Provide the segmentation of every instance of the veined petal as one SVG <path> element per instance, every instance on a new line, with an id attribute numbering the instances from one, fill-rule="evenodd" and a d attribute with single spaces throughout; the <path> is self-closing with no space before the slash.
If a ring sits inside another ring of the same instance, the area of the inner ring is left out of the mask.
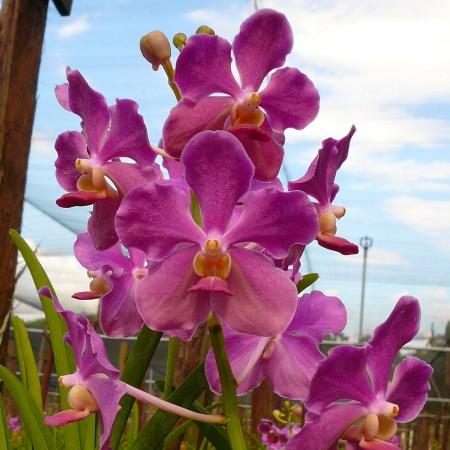
<path id="1" fill-rule="evenodd" d="M 326 407 L 336 401 L 344 399 L 357 401 L 364 405 L 368 406 L 375 398 L 368 377 L 366 370 L 366 365 L 368 354 L 373 349 L 368 345 L 361 347 L 356 347 L 349 345 L 341 345 L 330 350 L 327 358 L 318 365 L 317 371 L 312 381 L 309 396 L 306 400 L 305 403 L 309 410 L 321 415 Z"/>
<path id="2" fill-rule="evenodd" d="M 264 373 L 273 385 L 274 392 L 283 397 L 300 400 L 304 400 L 308 394 L 311 380 L 315 372 L 317 364 L 325 358 L 319 350 L 315 341 L 309 337 L 305 336 L 291 335 L 284 331 L 280 340 L 276 343 L 273 351 L 269 358 L 264 361 Z"/>
<path id="3" fill-rule="evenodd" d="M 59 104 L 66 110 L 70 112 L 71 112 L 69 104 L 68 91 L 68 87 L 69 87 L 68 83 L 64 83 L 55 87 L 55 95 Z"/>
<path id="4" fill-rule="evenodd" d="M 236 98 L 240 94 L 241 90 L 234 77 L 231 70 L 231 44 L 224 39 L 216 35 L 197 34 L 189 38 L 177 59 L 174 80 L 184 97 L 188 98 L 194 101 L 198 101 L 205 97 L 214 93 L 224 93 Z"/>
<path id="5" fill-rule="evenodd" d="M 132 100 L 126 99 L 118 99 L 113 107 L 110 108 L 111 116 L 111 127 L 106 140 L 99 156 L 105 162 L 118 157 L 127 157 L 132 159 L 138 163 L 141 167 L 152 165 L 156 158 L 156 154 L 151 148 L 148 140 L 146 127 L 143 118 L 138 112 L 138 104 Z"/>
<path id="6" fill-rule="evenodd" d="M 147 276 L 137 286 L 137 307 L 145 323 L 152 329 L 165 332 L 169 336 L 177 336 L 184 340 L 190 340 L 198 325 L 206 320 L 211 308 L 209 300 L 211 293 L 189 292 L 189 288 L 198 282 L 199 278 L 195 273 L 193 267 L 193 260 L 198 249 L 195 245 L 189 245 L 188 247 L 178 250 L 160 263 L 156 263 L 150 268 Z"/>
<path id="7" fill-rule="evenodd" d="M 287 55 L 291 52 L 293 45 L 293 35 L 291 27 L 286 17 L 282 14 L 276 11 L 269 9 L 261 9 L 252 15 L 242 23 L 239 34 L 235 38 L 233 42 L 233 50 L 241 82 L 242 87 L 245 92 L 258 91 L 261 84 L 266 75 L 273 69 L 280 67 L 284 64 Z"/>
<path id="8" fill-rule="evenodd" d="M 231 107 L 235 101 L 231 97 L 217 96 L 205 98 L 195 103 L 185 97 L 171 110 L 162 130 L 164 149 L 170 156 L 179 158 L 185 146 L 193 136 L 205 130 L 220 130 L 224 128 L 224 124 L 230 113 Z"/>
<path id="9" fill-rule="evenodd" d="M 86 139 L 91 156 L 96 156 L 101 148 L 106 137 L 110 121 L 110 114 L 106 100 L 103 95 L 91 88 L 78 70 L 73 70 L 67 73 L 67 79 L 69 83 L 68 93 L 70 110 L 81 117 L 83 121 L 83 126 L 86 132 Z"/>
<path id="10" fill-rule="evenodd" d="M 405 296 L 400 298 L 387 320 L 376 328 L 372 338 L 368 343 L 373 347 L 368 356 L 367 363 L 367 369 L 370 374 L 375 394 L 381 393 L 385 393 L 389 378 L 390 369 L 397 353 L 404 345 L 412 340 L 418 334 L 420 323 L 420 303 L 413 297 Z"/>
<path id="11" fill-rule="evenodd" d="M 192 189 L 196 195 L 200 205 L 204 229 L 207 235 L 211 230 L 222 234 L 226 229 L 237 201 L 249 190 L 254 171 L 254 167 L 241 144 L 235 137 L 225 131 L 205 131 L 193 137 L 184 150 L 181 160 L 185 167 L 184 173 L 186 182 Z"/>
<path id="12" fill-rule="evenodd" d="M 275 258 L 283 258 L 288 254 L 290 246 L 297 243 L 306 245 L 316 238 L 318 227 L 317 215 L 313 205 L 305 194 L 299 191 L 281 192 L 274 188 L 267 188 L 254 192 L 250 192 L 245 202 L 243 212 L 236 224 L 227 231 L 223 237 L 224 244 L 229 245 L 241 242 L 254 242 L 262 246 Z"/>
<path id="13" fill-rule="evenodd" d="M 196 243 L 201 246 L 206 238 L 204 233 L 193 220 L 190 211 L 190 206 L 188 197 L 173 186 L 149 183 L 133 190 L 125 196 L 117 213 L 115 222 L 118 235 L 125 246 L 139 249 L 145 252 L 150 259 L 161 259 L 170 253 L 180 244 L 184 242 Z"/>
<path id="14" fill-rule="evenodd" d="M 320 343 L 328 333 L 338 334 L 344 329 L 347 322 L 347 313 L 344 304 L 336 297 L 328 296 L 319 291 L 313 291 L 310 293 L 304 294 L 299 298 L 296 312 L 294 317 L 286 332 L 296 333 L 309 336 L 314 339 L 316 343 Z"/>
<path id="15" fill-rule="evenodd" d="M 400 410 L 398 415 L 395 420 L 401 423 L 413 420 L 421 411 L 427 399 L 427 393 L 430 389 L 429 379 L 433 371 L 432 367 L 420 359 L 413 357 L 406 357 L 395 368 L 392 382 L 388 389 L 386 397 L 387 401 L 398 405 Z"/>
<path id="16" fill-rule="evenodd" d="M 339 438 L 346 429 L 355 421 L 359 418 L 365 416 L 367 412 L 367 408 L 359 404 L 345 403 L 347 404 L 337 404 L 330 407 L 325 410 L 318 419 L 313 422 L 307 422 L 297 435 L 290 439 L 284 450 L 336 450 Z"/>
<path id="17" fill-rule="evenodd" d="M 77 191 L 77 181 L 81 174 L 77 170 L 75 167 L 75 163 L 78 158 L 83 159 L 88 159 L 90 156 L 86 148 L 86 141 L 84 136 L 80 133 L 76 131 L 68 131 L 59 135 L 55 143 L 55 148 L 58 154 L 58 157 L 55 162 L 57 180 L 61 187 L 67 191 Z"/>
<path id="18" fill-rule="evenodd" d="M 298 130 L 302 130 L 314 120 L 319 112 L 320 98 L 319 93 L 309 78 L 297 69 L 291 68 L 283 68 L 274 72 L 270 79 L 268 86 L 260 93 L 261 99 L 261 107 L 265 112 L 270 125 L 275 131 L 282 132 L 287 128 L 293 128 Z"/>
<path id="19" fill-rule="evenodd" d="M 289 278 L 280 270 L 274 267 L 272 261 L 262 254 L 247 249 L 233 246 L 229 251 L 232 262 L 231 270 L 227 280 L 228 286 L 233 296 L 225 298 L 212 295 L 211 302 L 213 309 L 228 327 L 236 332 L 270 337 L 278 334 L 285 329 L 292 318 L 297 304 L 297 295 L 295 286 Z"/>

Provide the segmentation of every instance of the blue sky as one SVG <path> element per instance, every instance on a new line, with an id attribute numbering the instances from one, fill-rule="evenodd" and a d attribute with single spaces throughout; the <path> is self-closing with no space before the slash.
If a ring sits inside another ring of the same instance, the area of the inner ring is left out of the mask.
<path id="1" fill-rule="evenodd" d="M 294 29 L 295 47 L 286 64 L 299 68 L 311 78 L 321 93 L 321 109 L 316 120 L 305 131 L 288 130 L 286 144 L 286 170 L 292 180 L 301 176 L 326 137 L 342 138 L 354 123 L 358 130 L 352 142 L 349 158 L 338 174 L 337 181 L 342 188 L 335 202 L 346 207 L 348 213 L 338 224 L 339 234 L 355 242 L 367 234 L 374 239 L 368 257 L 364 331 L 369 332 L 387 316 L 400 295 L 410 294 L 420 298 L 423 310 L 422 331 L 428 333 L 433 322 L 438 332 L 442 332 L 450 315 L 450 115 L 450 4 L 445 0 L 362 1 L 358 0 L 322 1 L 290 0 L 260 1 L 259 7 L 271 7 L 286 13 Z M 193 33 L 199 25 L 208 24 L 225 38 L 233 39 L 242 20 L 254 10 L 254 1 L 173 1 L 113 0 L 109 2 L 74 1 L 71 17 L 62 18 L 50 4 L 38 90 L 38 99 L 29 169 L 23 234 L 32 244 L 40 243 L 39 254 L 65 304 L 78 309 L 93 310 L 96 306 L 69 299 L 73 292 L 87 289 L 88 279 L 70 252 L 76 235 L 62 227 L 34 208 L 34 204 L 72 229 L 82 230 L 89 211 L 59 210 L 53 203 L 62 192 L 54 180 L 54 141 L 60 132 L 79 128 L 78 118 L 61 109 L 54 98 L 53 87 L 64 82 L 66 65 L 80 70 L 95 89 L 103 93 L 111 104 L 117 98 L 132 98 L 138 102 L 148 128 L 150 141 L 157 144 L 164 120 L 175 101 L 162 72 L 154 72 L 139 53 L 139 38 L 148 31 L 159 28 L 171 38 L 177 32 Z M 309 248 L 310 269 L 321 274 L 315 288 L 340 297 L 349 308 L 347 335 L 356 336 L 358 327 L 362 264 L 362 255 L 345 257 L 324 250 L 314 244 Z M 28 276 L 23 276 L 16 294 L 32 302 L 35 297 Z M 16 310 L 20 315 L 33 311 L 21 305 Z M 304 272 L 309 269 L 304 260 Z"/>

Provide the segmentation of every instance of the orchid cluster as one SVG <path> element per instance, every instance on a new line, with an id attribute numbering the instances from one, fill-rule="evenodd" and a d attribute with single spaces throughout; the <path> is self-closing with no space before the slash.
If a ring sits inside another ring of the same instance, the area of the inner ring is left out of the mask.
<path id="1" fill-rule="evenodd" d="M 56 203 L 63 208 L 93 205 L 86 232 L 79 235 L 74 247 L 75 255 L 92 280 L 88 291 L 73 294 L 78 300 L 100 299 L 100 326 L 106 335 L 117 337 L 133 336 L 145 327 L 188 342 L 206 321 L 213 345 L 205 360 L 205 373 L 212 391 L 223 396 L 224 416 L 194 417 L 217 424 L 226 423 L 231 449 L 245 448 L 232 398 L 250 391 L 267 378 L 278 395 L 301 401 L 309 410 L 297 435 L 276 431 L 286 449 L 336 449 L 340 438 L 347 441 L 347 449 L 399 448 L 387 442 L 395 433 L 397 423 L 413 419 L 425 403 L 431 368 L 411 356 L 398 365 L 389 386 L 389 371 L 396 353 L 418 333 L 420 311 L 417 299 L 402 297 L 387 321 L 378 327 L 372 340 L 362 347 L 340 346 L 325 356 L 318 347 L 326 335 L 342 333 L 348 318 L 342 301 L 316 290 L 298 296 L 302 278 L 300 259 L 305 247 L 314 243 L 347 256 L 358 252 L 358 246 L 337 235 L 337 220 L 344 216 L 345 208 L 334 203 L 339 187 L 335 182 L 337 172 L 347 158 L 355 126 L 341 139 L 326 138 L 304 176 L 288 183 L 286 191 L 277 177 L 283 161 L 286 128 L 303 130 L 319 112 L 319 93 L 310 79 L 298 69 L 283 66 L 293 47 L 293 33 L 285 16 L 267 8 L 248 17 L 231 43 L 210 31 L 178 41 L 180 52 L 174 69 L 170 61 L 170 45 L 162 32 L 151 32 L 141 40 L 141 50 L 155 70 L 162 66 L 179 101 L 170 112 L 162 130 L 162 138 L 158 145 L 150 145 L 144 120 L 133 100 L 119 99 L 112 105 L 89 85 L 79 71 L 67 69 L 67 83 L 56 87 L 56 97 L 63 108 L 81 117 L 81 130 L 62 133 L 56 141 L 56 178 L 66 192 Z M 48 424 L 59 425 L 83 418 L 95 411 L 101 416 L 101 449 L 108 448 L 114 419 L 125 391 L 141 399 L 144 395 L 119 380 L 120 374 L 108 361 L 100 339 L 87 320 L 63 309 L 54 297 L 55 306 L 68 323 L 67 341 L 75 351 L 77 372 L 61 377 L 62 385 L 73 386 L 68 399 L 73 409 L 45 418 Z M 261 425 L 273 437 L 277 428 L 268 422 Z M 234 76 L 233 57 L 238 79 Z"/>

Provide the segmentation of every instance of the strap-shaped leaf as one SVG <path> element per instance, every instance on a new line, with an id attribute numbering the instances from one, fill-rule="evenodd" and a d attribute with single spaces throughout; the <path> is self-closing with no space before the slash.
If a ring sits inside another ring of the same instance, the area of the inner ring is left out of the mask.
<path id="1" fill-rule="evenodd" d="M 150 329 L 144 325 L 135 342 L 128 358 L 124 369 L 121 376 L 121 380 L 134 387 L 140 386 L 162 336 L 162 332 L 157 332 Z M 114 449 L 118 448 L 122 436 L 135 400 L 135 398 L 129 395 L 125 395 L 120 402 L 121 408 L 117 415 L 114 423 L 110 445 Z"/>
<path id="2" fill-rule="evenodd" d="M 40 296 L 41 303 L 45 314 L 54 356 L 55 365 L 58 376 L 60 376 L 74 372 L 76 367 L 73 353 L 69 346 L 64 343 L 63 337 L 67 330 L 67 326 L 64 320 L 55 310 L 52 300 L 44 296 Z M 46 285 L 56 297 L 54 289 L 46 273 L 32 249 L 28 245 L 24 239 L 14 230 L 10 230 L 10 234 L 25 261 L 30 272 L 37 290 Z M 82 427 L 87 426 L 83 423 L 74 423 L 63 426 L 65 446 L 66 450 L 81 450 L 78 426 Z M 70 408 L 67 402 L 67 389 L 60 386 L 60 395 L 61 409 L 65 410 Z"/>
<path id="3" fill-rule="evenodd" d="M 39 409 L 28 391 L 22 383 L 4 366 L 0 366 L 0 377 L 13 397 L 19 410 L 21 418 L 27 430 L 27 434 L 33 445 L 37 449 L 56 450 L 51 434 L 47 426 L 43 422 L 44 419 L 43 414 Z"/>
<path id="4" fill-rule="evenodd" d="M 24 323 L 18 316 L 14 316 L 13 321 L 15 342 L 16 346 L 16 351 L 19 363 L 22 382 L 29 392 L 39 409 L 43 412 L 42 396 L 40 383 L 37 366 L 27 330 Z"/>
<path id="5" fill-rule="evenodd" d="M 171 414 L 162 410 L 157 410 L 141 431 L 138 436 L 132 444 L 131 448 L 134 450 L 157 450 L 163 443 L 165 438 L 175 424 L 178 420 L 179 416 Z M 168 401 L 186 408 L 189 408 L 198 397 L 208 386 L 204 371 L 204 363 L 202 363 L 194 369 L 178 388 L 174 390 L 167 400 Z"/>

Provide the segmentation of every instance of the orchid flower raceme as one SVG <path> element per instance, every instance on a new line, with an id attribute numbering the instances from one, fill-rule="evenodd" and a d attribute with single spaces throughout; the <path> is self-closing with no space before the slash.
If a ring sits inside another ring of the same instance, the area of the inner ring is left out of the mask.
<path id="1" fill-rule="evenodd" d="M 119 400 L 126 393 L 135 397 L 140 400 L 177 415 L 208 423 L 224 424 L 227 420 L 224 416 L 197 413 L 165 401 L 145 392 L 135 388 L 119 380 L 120 372 L 109 361 L 103 341 L 86 318 L 71 311 L 64 310 L 57 299 L 52 295 L 49 289 L 45 286 L 38 293 L 52 299 L 54 303 L 56 311 L 62 315 L 68 325 L 68 332 L 65 336 L 66 342 L 73 348 L 77 369 L 73 374 L 61 376 L 59 382 L 65 387 L 71 387 L 68 396 L 68 403 L 73 409 L 60 412 L 52 416 L 47 416 L 44 420 L 47 425 L 59 426 L 86 418 L 91 413 L 99 413 L 100 421 L 100 450 L 110 449 L 109 444 L 113 424 L 117 413 L 120 409 Z"/>
<path id="2" fill-rule="evenodd" d="M 137 307 L 144 321 L 150 328 L 184 339 L 190 339 L 198 325 L 206 320 L 211 309 L 231 330 L 263 336 L 273 336 L 284 330 L 293 317 L 297 302 L 296 286 L 282 271 L 276 268 L 270 258 L 250 248 L 253 243 L 267 250 L 276 257 L 284 257 L 293 243 L 307 244 L 317 236 L 317 216 L 314 207 L 303 192 L 282 192 L 272 187 L 249 192 L 255 168 L 239 141 L 232 135 L 224 131 L 204 131 L 193 138 L 186 147 L 181 158 L 184 168 L 184 179 L 198 200 L 201 213 L 201 227 L 192 219 L 189 196 L 174 186 L 152 183 L 134 189 L 123 200 L 116 217 L 116 230 L 125 247 L 142 249 L 152 263 L 147 276 L 137 286 Z M 231 219 L 235 205 L 245 196 L 241 215 L 235 223 Z"/>
<path id="3" fill-rule="evenodd" d="M 309 410 L 306 423 L 298 435 L 287 444 L 286 450 L 337 450 L 339 438 L 347 441 L 346 449 L 364 449 L 383 450 L 398 448 L 395 444 L 388 442 L 396 432 L 397 427 L 396 422 L 407 422 L 413 420 L 419 413 L 426 402 L 427 392 L 430 388 L 429 379 L 433 369 L 421 359 L 409 356 L 404 359 L 396 367 L 389 385 L 389 373 L 395 357 L 400 349 L 415 337 L 419 330 L 420 314 L 419 302 L 415 298 L 406 296 L 401 298 L 386 321 L 376 328 L 373 338 L 363 347 L 343 345 L 330 350 L 328 357 L 320 363 L 311 384 L 309 396 L 304 402 Z"/>
<path id="4" fill-rule="evenodd" d="M 231 367 L 238 385 L 237 390 L 238 395 L 244 394 L 256 387 L 267 377 L 272 384 L 274 392 L 283 397 L 294 399 L 304 400 L 308 393 L 311 380 L 315 372 L 317 364 L 325 358 L 316 346 L 329 333 L 338 334 L 344 329 L 347 319 L 346 311 L 343 304 L 338 298 L 326 296 L 317 290 L 303 295 L 299 298 L 295 315 L 286 330 L 276 336 L 268 337 L 261 337 L 234 333 L 224 327 L 225 342 Z M 221 390 L 219 376 L 213 354 L 211 350 L 206 357 L 205 371 L 211 390 L 220 394 Z"/>
<path id="5" fill-rule="evenodd" d="M 114 106 L 108 107 L 106 100 L 101 94 L 92 89 L 78 71 L 68 69 L 67 74 L 68 83 L 56 87 L 56 95 L 59 102 L 63 107 L 81 117 L 82 132 L 70 131 L 61 134 L 57 139 L 55 145 L 58 157 L 55 163 L 57 181 L 68 193 L 57 200 L 57 204 L 62 207 L 94 205 L 89 229 L 96 247 L 103 250 L 117 242 L 117 236 L 114 229 L 113 222 L 121 197 L 134 187 L 147 181 L 159 180 L 160 173 L 155 161 L 156 155 L 151 148 L 142 116 L 137 112 L 138 106 L 133 100 L 119 98 Z M 121 162 L 120 157 L 132 159 L 134 163 Z"/>
<path id="6" fill-rule="evenodd" d="M 336 172 L 347 158 L 351 139 L 356 130 L 353 125 L 351 130 L 345 137 L 340 140 L 330 138 L 323 141 L 322 147 L 308 169 L 306 174 L 298 180 L 288 183 L 289 190 L 301 190 L 317 200 L 315 204 L 319 217 L 319 232 L 317 238 L 319 245 L 328 249 L 336 251 L 345 255 L 356 254 L 359 250 L 358 246 L 350 242 L 343 238 L 336 236 L 337 229 L 336 224 L 337 220 L 343 217 L 345 213 L 345 208 L 333 204 L 334 199 L 339 190 L 339 186 L 335 182 Z"/>
<path id="7" fill-rule="evenodd" d="M 89 233 L 83 233 L 78 236 L 74 246 L 74 252 L 77 259 L 88 271 L 88 275 L 93 278 L 90 287 L 90 292 L 78 292 L 72 297 L 83 300 L 100 298 L 100 326 L 107 336 L 124 337 L 134 335 L 141 329 L 143 322 L 136 308 L 135 295 L 137 284 L 146 276 L 148 271 L 145 265 L 145 256 L 142 251 L 135 249 L 129 249 L 129 257 L 125 256 L 119 243 L 104 251 L 100 251 L 95 248 Z"/>
<path id="8" fill-rule="evenodd" d="M 234 38 L 233 44 L 216 35 L 198 34 L 188 39 L 177 60 L 174 79 L 184 98 L 172 109 L 163 129 L 164 150 L 171 156 L 179 157 L 190 138 L 200 131 L 226 129 L 240 140 L 255 166 L 255 178 L 264 181 L 273 180 L 278 174 L 283 158 L 284 130 L 288 128 L 303 129 L 316 118 L 319 108 L 319 94 L 311 81 L 297 69 L 287 67 L 281 68 L 293 46 L 293 34 L 289 23 L 284 15 L 271 9 L 261 9 L 242 23 L 239 34 Z M 231 68 L 233 50 L 241 85 L 235 79 Z M 265 78 L 273 69 L 277 69 L 271 76 L 267 86 L 261 90 L 261 86 Z"/>

